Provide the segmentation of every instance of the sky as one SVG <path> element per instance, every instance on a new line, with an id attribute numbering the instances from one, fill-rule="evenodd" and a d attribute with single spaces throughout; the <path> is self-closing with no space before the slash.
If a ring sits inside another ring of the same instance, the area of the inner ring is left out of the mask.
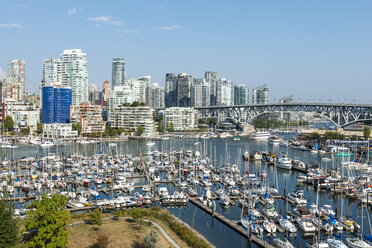
<path id="1" fill-rule="evenodd" d="M 103 1 L 93 0 L 80 1 L 76 0 L 0 0 L 0 78 L 5 76 L 7 63 L 13 59 L 26 60 L 26 88 L 37 91 L 42 77 L 42 61 L 46 58 L 56 58 L 66 49 L 82 49 L 87 55 L 88 63 L 89 83 L 95 83 L 100 87 L 105 80 L 111 81 L 111 66 L 112 58 L 120 57 L 125 58 L 127 79 L 147 75 L 152 76 L 152 81 L 164 85 L 165 73 L 187 73 L 202 79 L 205 70 L 217 71 L 220 78 L 227 78 L 235 84 L 245 84 L 252 89 L 264 83 L 269 84 L 271 101 L 276 102 L 282 97 L 294 95 L 297 102 L 325 102 L 372 103 L 372 1 L 368 0 L 235 0 L 230 1 L 222 0 L 183 1 L 177 0 L 107 0 Z"/>

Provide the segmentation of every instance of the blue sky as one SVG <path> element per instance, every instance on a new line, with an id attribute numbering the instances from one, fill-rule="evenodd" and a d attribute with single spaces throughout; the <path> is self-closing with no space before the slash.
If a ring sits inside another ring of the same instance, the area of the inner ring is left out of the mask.
<path id="1" fill-rule="evenodd" d="M 286 0 L 225 1 L 220 0 L 186 1 L 137 0 L 125 1 L 114 0 L 98 1 L 92 0 L 80 1 L 22 0 L 16 1 L 2 0 L 0 4 L 0 68 L 5 70 L 8 62 L 13 59 L 22 59 L 26 61 L 26 88 L 37 90 L 42 76 L 42 59 L 52 57 L 58 57 L 64 49 L 80 48 L 87 53 L 88 59 L 89 83 L 95 83 L 100 86 L 106 78 L 111 82 L 111 60 L 115 57 L 122 57 L 126 59 L 127 77 L 137 77 L 143 75 L 151 75 L 154 81 L 163 85 L 166 72 L 186 72 L 200 79 L 206 70 L 218 71 L 220 77 L 228 78 L 236 84 L 244 83 L 252 88 L 264 83 L 269 85 L 273 102 L 284 96 L 295 95 L 298 101 L 322 101 L 371 103 L 372 69 L 372 0 L 314 0 L 310 1 Z"/>

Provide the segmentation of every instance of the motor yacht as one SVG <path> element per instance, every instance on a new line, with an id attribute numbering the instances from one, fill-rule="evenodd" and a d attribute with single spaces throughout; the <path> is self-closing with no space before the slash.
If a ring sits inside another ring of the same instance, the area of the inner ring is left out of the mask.
<path id="1" fill-rule="evenodd" d="M 303 190 L 297 190 L 299 191 L 294 191 L 290 193 L 287 194 L 287 197 L 295 203 L 295 204 L 300 205 L 306 205 L 307 203 L 307 201 L 305 197 L 304 196 Z"/>

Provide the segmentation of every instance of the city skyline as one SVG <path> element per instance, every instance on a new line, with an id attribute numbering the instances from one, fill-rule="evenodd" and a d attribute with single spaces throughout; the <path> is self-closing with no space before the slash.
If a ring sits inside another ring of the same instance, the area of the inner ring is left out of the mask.
<path id="1" fill-rule="evenodd" d="M 266 83 L 270 86 L 271 100 L 277 101 L 284 96 L 293 95 L 304 101 L 319 101 L 371 103 L 368 91 L 364 90 L 372 82 L 372 76 L 369 69 L 372 64 L 372 35 L 367 31 L 372 22 L 369 14 L 372 6 L 371 2 L 330 1 L 326 3 L 319 1 L 308 3 L 295 3 L 288 1 L 259 3 L 252 1 L 237 1 L 235 5 L 217 1 L 206 1 L 202 3 L 191 1 L 182 4 L 182 10 L 177 4 L 170 1 L 152 1 L 107 3 L 65 1 L 61 3 L 56 2 L 51 5 L 44 1 L 28 1 L 26 5 L 21 1 L 7 1 L 2 4 L 0 27 L 3 45 L 0 49 L 0 67 L 4 73 L 10 60 L 26 60 L 26 89 L 38 90 L 42 76 L 43 59 L 55 57 L 65 49 L 82 49 L 87 55 L 89 79 L 89 84 L 96 83 L 99 87 L 106 80 L 111 80 L 111 64 L 113 58 L 125 58 L 127 78 L 134 78 L 151 74 L 152 81 L 164 86 L 165 74 L 169 72 L 178 74 L 184 72 L 197 78 L 203 78 L 202 73 L 207 70 L 216 71 L 221 78 L 227 78 L 237 85 L 244 84 L 251 88 Z"/>

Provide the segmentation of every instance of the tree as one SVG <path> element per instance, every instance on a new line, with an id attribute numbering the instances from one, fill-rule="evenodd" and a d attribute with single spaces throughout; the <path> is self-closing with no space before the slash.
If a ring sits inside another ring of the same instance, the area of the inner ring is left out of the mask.
<path id="1" fill-rule="evenodd" d="M 142 126 L 138 126 L 137 129 L 138 134 L 141 135 L 144 133 L 144 128 Z"/>
<path id="2" fill-rule="evenodd" d="M 39 134 L 43 133 L 43 127 L 42 123 L 39 123 L 38 121 L 37 126 L 36 133 Z"/>
<path id="3" fill-rule="evenodd" d="M 136 208 L 132 210 L 130 214 L 131 216 L 136 222 L 142 219 L 142 211 L 138 208 Z"/>
<path id="4" fill-rule="evenodd" d="M 367 140 L 369 140 L 369 138 L 371 134 L 371 128 L 369 126 L 365 126 L 363 130 L 364 139 Z"/>
<path id="5" fill-rule="evenodd" d="M 24 128 L 23 128 L 20 130 L 23 136 L 27 136 L 30 132 L 30 128 L 28 126 Z"/>
<path id="6" fill-rule="evenodd" d="M 0 247 L 15 247 L 19 240 L 19 231 L 18 220 L 14 217 L 14 213 L 15 207 L 12 202 L 8 201 L 1 197 L 0 202 Z"/>
<path id="7" fill-rule="evenodd" d="M 170 132 L 174 132 L 175 131 L 174 128 L 173 122 L 171 122 L 170 125 Z"/>
<path id="8" fill-rule="evenodd" d="M 146 106 L 146 103 L 144 102 L 140 102 L 140 106 Z"/>
<path id="9" fill-rule="evenodd" d="M 74 130 L 78 131 L 79 136 L 82 130 L 80 122 L 77 123 L 73 124 L 72 125 L 72 130 Z"/>
<path id="10" fill-rule="evenodd" d="M 66 247 L 69 241 L 68 240 L 70 233 L 66 230 L 66 226 L 70 224 L 70 215 L 69 211 L 65 209 L 67 201 L 67 197 L 59 194 L 54 194 L 49 197 L 45 194 L 43 194 L 41 200 L 37 201 L 33 201 L 29 207 L 30 211 L 28 213 L 29 217 L 26 221 L 26 226 L 27 230 L 37 229 L 37 233 L 31 240 L 28 245 L 28 247 L 44 247 L 48 248 L 61 247 Z"/>
<path id="11" fill-rule="evenodd" d="M 134 101 L 131 105 L 131 107 L 136 107 L 140 106 L 140 103 L 138 101 Z"/>
<path id="12" fill-rule="evenodd" d="M 14 128 L 14 122 L 12 117 L 8 115 L 7 115 L 4 120 L 4 126 L 5 130 L 10 131 Z"/>
<path id="13" fill-rule="evenodd" d="M 155 231 L 151 230 L 149 234 L 144 237 L 143 242 L 145 246 L 146 247 L 151 248 L 155 248 L 157 247 L 156 244 L 159 239 L 158 235 Z"/>
<path id="14" fill-rule="evenodd" d="M 99 228 L 103 223 L 103 220 L 101 211 L 99 209 L 95 209 L 95 210 L 90 212 L 88 216 L 89 218 L 89 223 L 93 225 L 95 225 Z"/>

